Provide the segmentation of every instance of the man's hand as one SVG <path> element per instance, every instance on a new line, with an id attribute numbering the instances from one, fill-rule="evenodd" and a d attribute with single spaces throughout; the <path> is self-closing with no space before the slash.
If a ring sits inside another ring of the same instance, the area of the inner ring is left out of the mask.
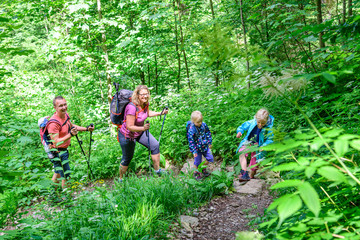
<path id="1" fill-rule="evenodd" d="M 88 126 L 87 129 L 88 131 L 93 132 L 94 130 L 94 125 L 92 124 Z"/>
<path id="2" fill-rule="evenodd" d="M 242 135 L 241 131 L 240 133 L 239 131 L 236 136 L 236 138 L 240 138 Z"/>
<path id="3" fill-rule="evenodd" d="M 78 134 L 78 131 L 76 127 L 72 127 L 70 131 L 70 133 L 73 137 L 74 136 Z"/>

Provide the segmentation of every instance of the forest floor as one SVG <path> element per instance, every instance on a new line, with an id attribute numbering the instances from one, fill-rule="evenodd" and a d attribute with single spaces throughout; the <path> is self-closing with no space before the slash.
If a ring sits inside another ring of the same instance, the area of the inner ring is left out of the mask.
<path id="1" fill-rule="evenodd" d="M 174 227 L 171 232 L 171 239 L 179 239 L 208 240 L 210 239 L 219 240 L 235 239 L 235 234 L 238 232 L 255 230 L 256 226 L 251 221 L 264 214 L 264 209 L 268 207 L 271 203 L 273 198 L 268 191 L 268 186 L 273 184 L 279 180 L 278 176 L 271 172 L 257 173 L 256 178 L 244 183 L 239 183 L 237 175 L 234 179 L 233 189 L 232 187 L 229 194 L 215 197 L 207 204 L 193 211 L 187 215 L 182 215 L 178 223 L 174 222 Z M 31 210 L 19 210 L 18 214 L 21 218 L 11 222 L 1 230 L 14 230 L 22 226 L 16 224 L 20 219 L 31 215 L 35 218 L 42 218 L 40 211 L 34 208 Z M 92 184 L 82 187 L 80 191 L 90 191 L 94 190 L 95 185 L 100 186 L 100 185 L 108 187 L 111 189 L 114 183 L 114 179 L 105 179 L 100 183 Z M 187 172 L 193 165 L 193 159 L 188 159 L 181 169 L 171 166 L 166 167 L 173 170 L 176 175 L 180 172 Z M 220 170 L 221 162 L 214 162 L 216 163 L 209 167 L 210 171 Z M 52 207 L 48 206 L 48 211 L 61 211 L 61 207 Z M 234 171 L 233 167 L 227 167 L 226 171 Z M 41 200 L 39 199 L 37 205 L 41 205 Z"/>

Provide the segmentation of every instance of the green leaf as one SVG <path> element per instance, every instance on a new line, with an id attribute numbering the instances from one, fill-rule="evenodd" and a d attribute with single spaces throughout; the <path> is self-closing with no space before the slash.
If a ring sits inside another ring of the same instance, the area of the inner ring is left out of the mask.
<path id="1" fill-rule="evenodd" d="M 273 217 L 272 219 L 266 222 L 264 222 L 260 224 L 259 223 L 259 227 L 263 228 L 266 227 L 268 228 L 274 224 L 278 219 L 277 217 Z"/>
<path id="2" fill-rule="evenodd" d="M 349 142 L 345 140 L 336 140 L 334 143 L 335 152 L 339 155 L 337 156 L 343 156 L 348 152 Z"/>
<path id="3" fill-rule="evenodd" d="M 299 180 L 287 180 L 280 182 L 270 187 L 272 188 L 269 188 L 273 190 L 276 189 L 290 187 L 297 187 L 304 183 L 303 182 Z"/>
<path id="4" fill-rule="evenodd" d="M 64 165 L 70 161 L 68 160 L 64 160 L 63 162 L 62 160 L 62 165 Z"/>
<path id="5" fill-rule="evenodd" d="M 227 186 L 226 185 L 225 183 L 221 183 L 215 186 L 217 189 L 220 189 Z"/>
<path id="6" fill-rule="evenodd" d="M 308 181 L 303 183 L 303 184 L 298 187 L 299 192 L 302 199 L 306 206 L 313 212 L 316 217 L 318 217 L 321 208 L 320 204 L 320 200 L 318 194 Z"/>
<path id="7" fill-rule="evenodd" d="M 312 167 L 307 167 L 305 170 L 305 174 L 308 178 L 312 177 L 316 170 L 316 168 Z"/>
<path id="8" fill-rule="evenodd" d="M 357 135 L 351 134 L 345 134 L 341 136 L 340 135 L 339 140 L 349 140 L 359 137 Z"/>
<path id="9" fill-rule="evenodd" d="M 285 219 L 291 216 L 299 210 L 302 206 L 302 202 L 299 196 L 298 195 L 294 195 L 290 197 L 285 201 L 281 202 L 278 206 L 277 210 L 279 215 L 279 220 L 278 227 L 281 226 L 281 225 Z"/>
<path id="10" fill-rule="evenodd" d="M 354 140 L 350 142 L 350 146 L 354 148 L 355 149 L 360 151 L 360 140 L 356 139 L 358 140 Z"/>
<path id="11" fill-rule="evenodd" d="M 303 39 L 305 40 L 303 41 L 310 42 L 317 41 L 318 39 L 312 35 Z"/>
<path id="12" fill-rule="evenodd" d="M 280 165 L 276 166 L 273 169 L 272 167 L 272 171 L 284 171 L 299 170 L 299 168 L 301 168 L 299 164 L 294 162 L 289 162 L 291 163 L 284 163 Z M 303 170 L 303 167 L 302 168 Z"/>
<path id="13" fill-rule="evenodd" d="M 291 231 L 298 232 L 306 232 L 309 228 L 305 225 L 307 224 L 302 223 L 298 223 L 298 224 L 290 228 Z"/>
<path id="14" fill-rule="evenodd" d="M 318 169 L 318 173 L 327 179 L 331 181 L 338 182 L 346 182 L 346 179 L 343 173 L 338 170 L 337 168 L 329 166 L 325 166 Z"/>
<path id="15" fill-rule="evenodd" d="M 25 165 L 28 169 L 32 164 L 32 162 L 26 162 Z"/>
<path id="16" fill-rule="evenodd" d="M 214 171 L 210 174 L 217 176 L 217 177 L 221 177 L 221 172 L 217 170 L 215 171 Z"/>
<path id="17" fill-rule="evenodd" d="M 328 131 L 326 131 L 323 135 L 324 137 L 333 138 L 331 137 L 336 137 L 340 135 L 340 133 L 344 131 L 343 129 L 332 129 Z"/>
<path id="18" fill-rule="evenodd" d="M 334 84 L 336 83 L 336 78 L 331 74 L 327 72 L 323 72 L 322 75 L 326 80 Z"/>
<path id="19" fill-rule="evenodd" d="M 55 167 L 55 170 L 58 171 L 63 171 L 63 168 L 61 167 Z"/>

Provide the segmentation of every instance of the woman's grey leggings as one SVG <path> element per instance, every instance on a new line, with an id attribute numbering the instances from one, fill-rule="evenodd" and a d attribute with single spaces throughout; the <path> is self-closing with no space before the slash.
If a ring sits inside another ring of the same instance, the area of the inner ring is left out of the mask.
<path id="1" fill-rule="evenodd" d="M 136 142 L 138 142 L 147 148 L 149 147 L 148 144 L 148 137 L 144 131 L 138 138 L 134 139 L 125 138 L 125 137 L 119 130 L 118 132 L 118 137 L 122 150 L 122 158 L 121 165 L 124 166 L 128 166 L 133 158 L 135 147 Z M 150 134 L 150 146 L 151 154 L 154 155 L 159 153 L 159 142 Z"/>

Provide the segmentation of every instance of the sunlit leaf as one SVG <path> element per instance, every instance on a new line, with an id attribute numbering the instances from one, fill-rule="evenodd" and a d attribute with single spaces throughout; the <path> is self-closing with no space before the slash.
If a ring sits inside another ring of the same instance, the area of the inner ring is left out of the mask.
<path id="1" fill-rule="evenodd" d="M 315 172 L 316 172 L 316 168 L 310 166 L 305 169 L 305 174 L 308 178 L 312 177 Z"/>
<path id="2" fill-rule="evenodd" d="M 344 175 L 341 171 L 334 167 L 330 166 L 325 166 L 318 169 L 318 173 L 327 179 L 331 181 L 340 182 L 346 182 L 346 179 Z"/>
<path id="3" fill-rule="evenodd" d="M 345 154 L 346 153 L 347 153 L 349 145 L 349 142 L 345 140 L 336 140 L 334 143 L 335 152 L 340 156 L 344 156 Z"/>
<path id="4" fill-rule="evenodd" d="M 306 206 L 313 212 L 316 217 L 318 217 L 320 210 L 321 206 L 320 205 L 320 201 L 318 193 L 315 190 L 311 185 L 309 182 L 304 182 L 303 184 L 298 187 L 299 192 L 302 199 Z"/>
<path id="5" fill-rule="evenodd" d="M 271 169 L 274 171 L 283 171 L 298 170 L 302 169 L 305 167 L 298 165 L 300 164 L 293 162 L 289 162 L 291 163 L 284 163 L 280 165 L 276 166 L 273 168 Z"/>
<path id="6" fill-rule="evenodd" d="M 303 181 L 297 180 L 287 180 L 280 182 L 270 187 L 272 188 L 269 189 L 276 189 L 290 187 L 297 187 L 302 184 L 303 184 Z"/>
<path id="7" fill-rule="evenodd" d="M 331 74 L 327 72 L 323 72 L 322 75 L 326 80 L 334 84 L 336 83 L 336 79 L 335 76 L 334 76 Z"/>
<path id="8" fill-rule="evenodd" d="M 360 140 L 354 140 L 350 142 L 350 146 L 354 148 L 355 149 L 360 151 Z"/>
<path id="9" fill-rule="evenodd" d="M 279 221 L 278 226 L 280 226 L 285 219 L 291 216 L 299 210 L 300 210 L 302 206 L 302 202 L 299 196 L 298 195 L 294 195 L 290 197 L 285 201 L 281 202 L 278 206 L 277 209 L 279 216 Z"/>

